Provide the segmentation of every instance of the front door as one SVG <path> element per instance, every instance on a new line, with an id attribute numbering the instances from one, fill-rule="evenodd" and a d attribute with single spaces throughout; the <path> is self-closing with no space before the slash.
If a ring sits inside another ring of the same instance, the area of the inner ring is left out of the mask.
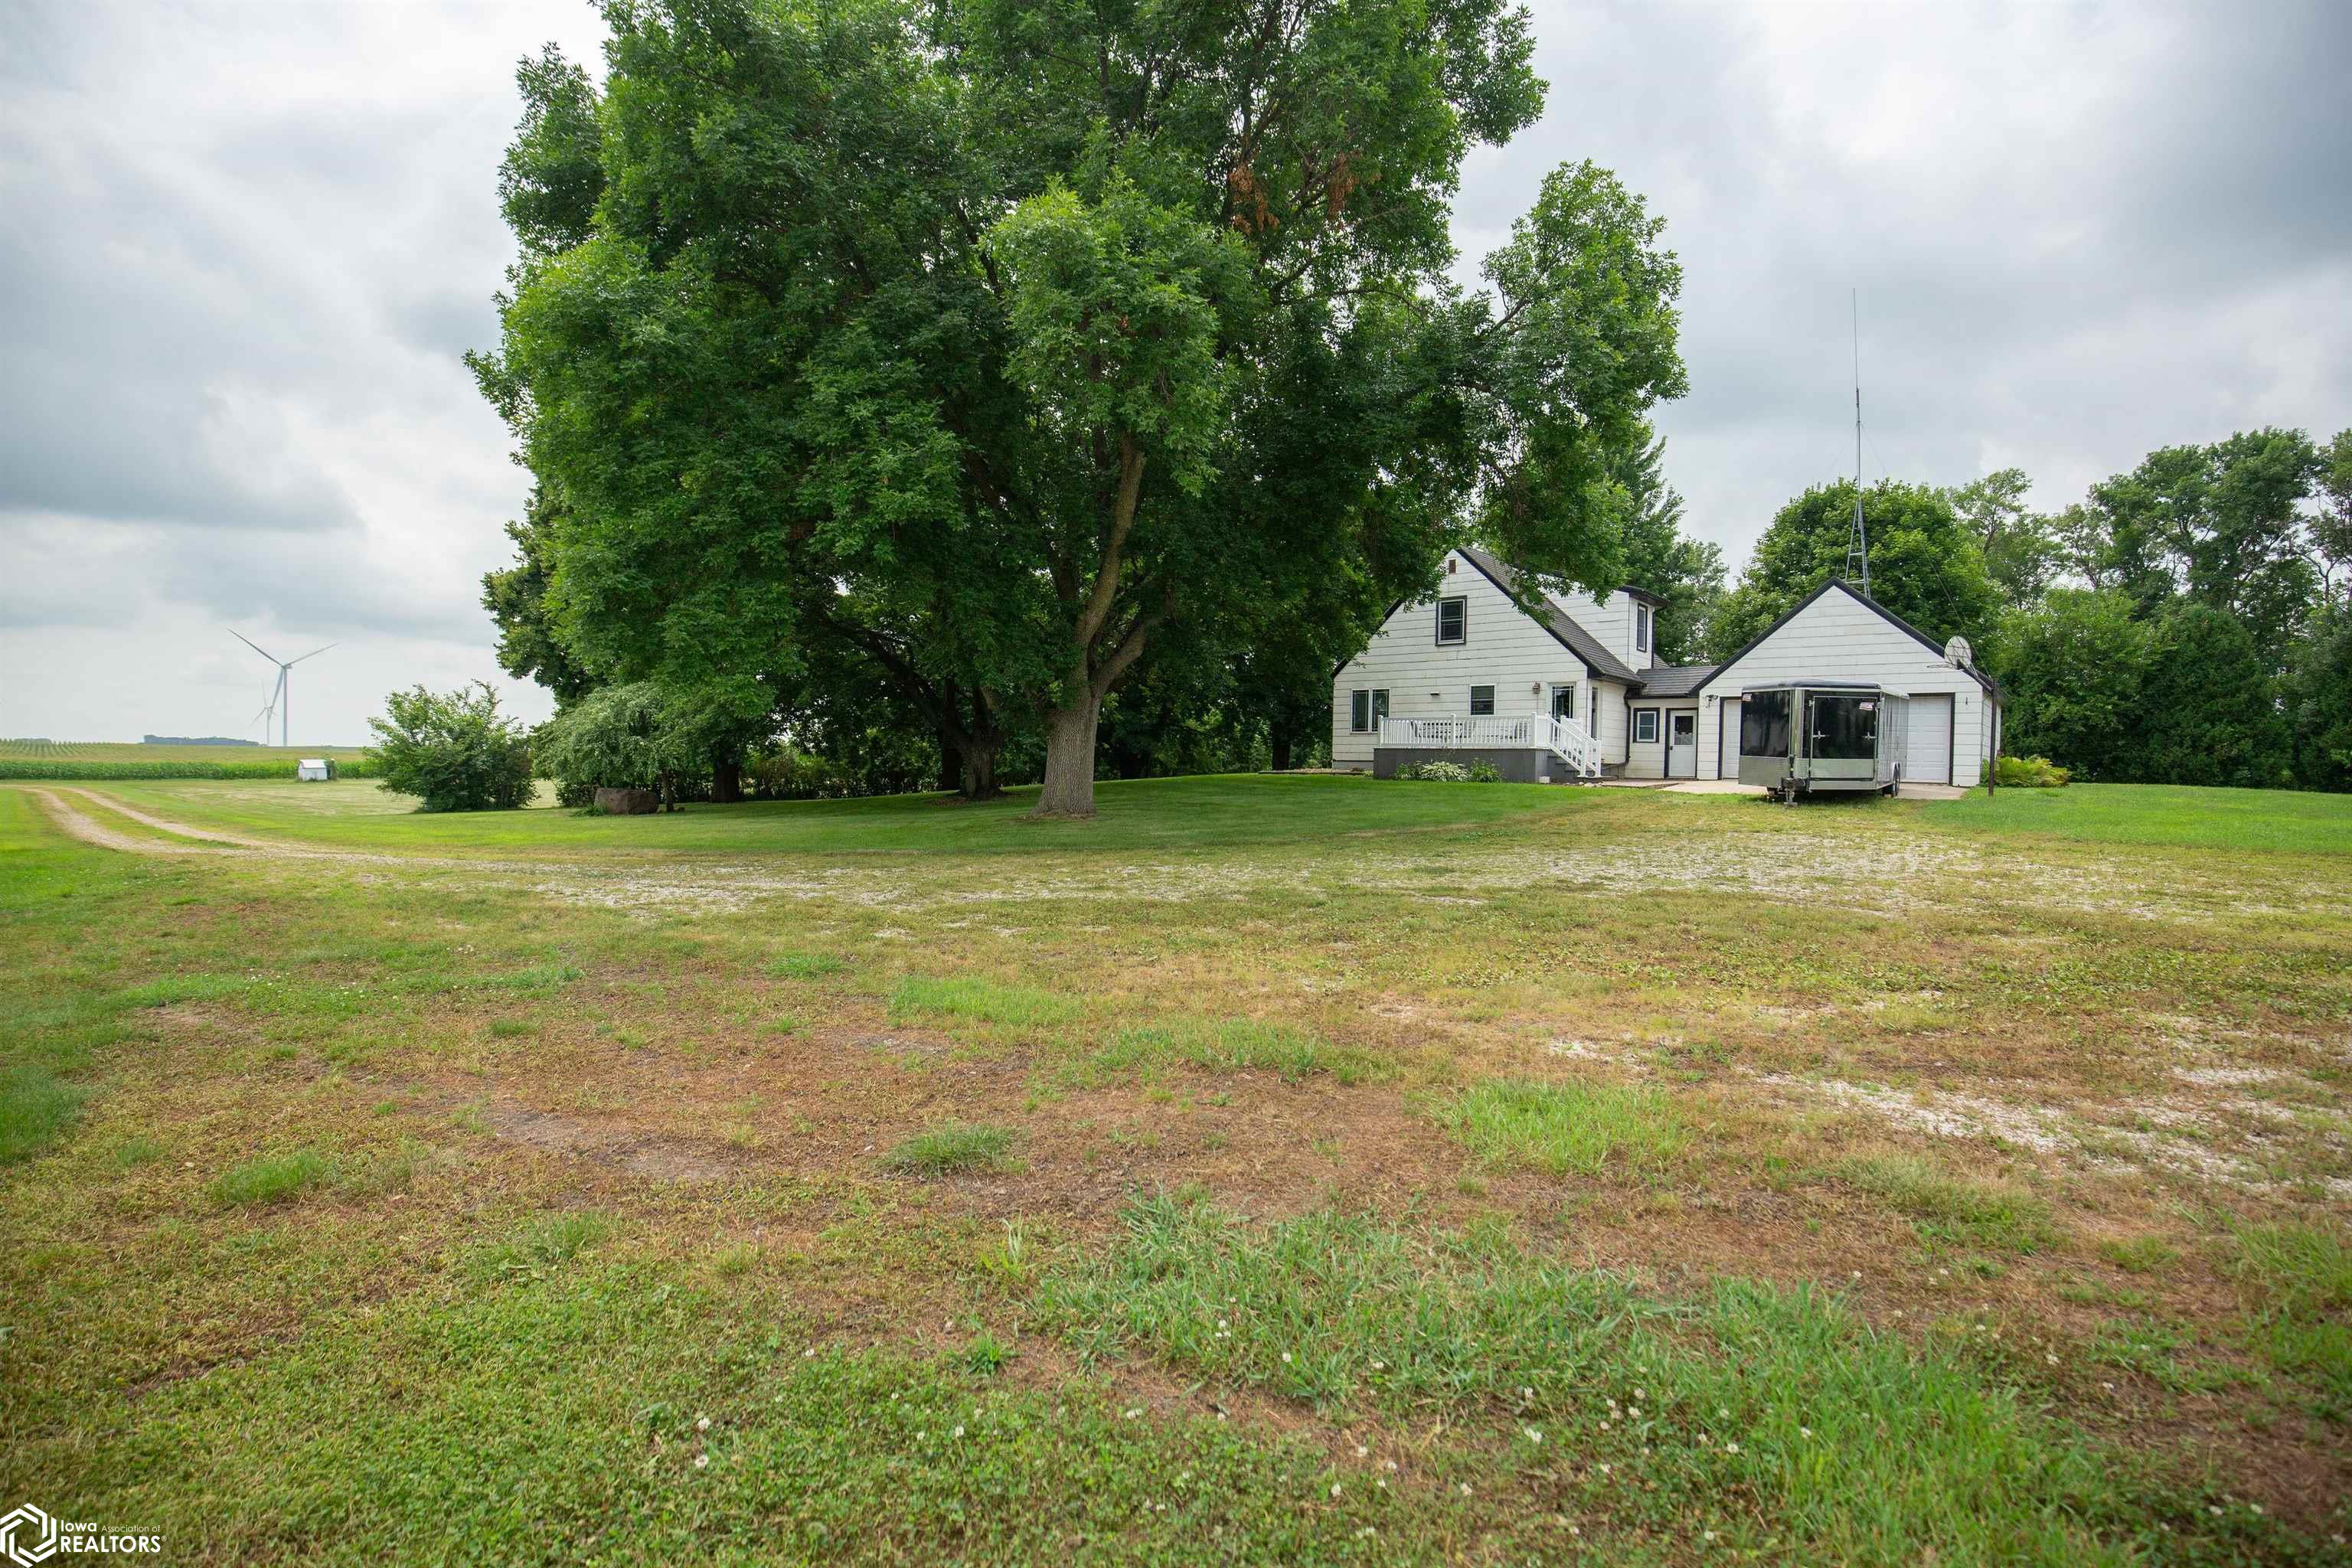
<path id="1" fill-rule="evenodd" d="M 1669 712 L 1667 742 L 1664 771 L 1667 777 L 1696 778 L 1696 713 L 1691 710 L 1679 710 Z"/>

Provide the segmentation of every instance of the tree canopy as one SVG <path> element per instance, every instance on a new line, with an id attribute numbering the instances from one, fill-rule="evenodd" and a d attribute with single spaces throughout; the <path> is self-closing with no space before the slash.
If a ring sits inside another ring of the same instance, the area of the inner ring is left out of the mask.
<path id="1" fill-rule="evenodd" d="M 1426 588 L 1445 549 L 1474 532 L 1546 582 L 1612 586 L 1622 562 L 1612 464 L 1644 438 L 1647 407 L 1684 390 L 1675 339 L 1679 268 L 1639 197 L 1589 163 L 1556 171 L 1469 294 L 1447 281 L 1449 202 L 1468 149 L 1504 142 L 1540 110 L 1524 10 L 1496 0 L 1248 0 L 1205 7 L 968 0 L 782 9 L 742 0 L 614 0 L 604 89 L 551 51 L 520 69 L 527 110 L 500 175 L 505 212 L 520 245 L 498 351 L 475 364 L 547 495 L 543 604 L 571 657 L 615 679 L 768 686 L 785 704 L 823 646 L 886 644 L 907 689 L 954 690 L 973 746 L 1016 717 L 1046 729 L 1046 810 L 1087 812 L 1103 700 L 1163 643 L 1186 657 L 1223 660 L 1345 606 Z"/>

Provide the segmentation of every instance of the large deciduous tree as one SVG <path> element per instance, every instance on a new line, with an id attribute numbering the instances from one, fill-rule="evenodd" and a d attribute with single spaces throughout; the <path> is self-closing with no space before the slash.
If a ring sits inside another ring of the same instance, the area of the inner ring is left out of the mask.
<path id="1" fill-rule="evenodd" d="M 2030 510 L 2025 499 L 2032 484 L 2021 468 L 2007 468 L 1992 472 L 1948 492 L 1956 516 L 1978 543 L 1989 576 L 2008 608 L 2032 605 L 2048 588 L 2064 556 L 2064 546 L 2051 520 Z"/>
<path id="2" fill-rule="evenodd" d="M 2154 617 L 2178 596 L 2234 617 L 2272 657 L 2276 670 L 2313 600 L 2316 576 L 2305 551 L 2303 505 L 2323 471 L 2321 455 L 2303 431 L 2268 429 L 2240 433 L 2210 447 L 2175 447 L 2153 451 L 2133 470 L 2092 487 L 2091 504 L 2105 521 L 2105 563 L 2116 584 L 2133 595 L 2146 617 Z"/>
<path id="3" fill-rule="evenodd" d="M 701 683 L 757 671 L 788 691 L 819 647 L 886 640 L 911 685 L 961 692 L 959 711 L 1046 729 L 1045 811 L 1089 812 L 1101 704 L 1174 627 L 1192 658 L 1279 637 L 1325 595 L 1399 596 L 1429 585 L 1444 551 L 1474 530 L 1542 581 L 1605 586 L 1617 562 L 1611 467 L 1654 400 L 1683 390 L 1673 305 L 1680 272 L 1639 199 L 1589 164 L 1560 170 L 1487 265 L 1486 293 L 1449 286 L 1448 202 L 1468 148 L 1505 141 L 1540 108 L 1524 12 L 1499 0 L 1245 0 L 1170 5 L 1073 0 L 874 0 L 794 9 L 751 0 L 614 0 L 604 90 L 551 53 L 522 68 L 527 111 L 500 182 L 522 253 L 502 309 L 502 347 L 476 365 L 551 499 L 547 599 L 565 646 L 613 677 Z"/>

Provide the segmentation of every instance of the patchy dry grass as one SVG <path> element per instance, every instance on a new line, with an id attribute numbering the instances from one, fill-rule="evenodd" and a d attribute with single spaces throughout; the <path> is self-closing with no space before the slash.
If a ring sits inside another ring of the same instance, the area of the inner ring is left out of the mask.
<path id="1" fill-rule="evenodd" d="M 2063 791 L 2065 801 L 1786 810 L 1718 797 L 1264 778 L 1108 785 L 1092 826 L 928 800 L 698 809 L 658 818 L 404 816 L 367 786 L 160 784 L 0 794 L 0 1289 L 1 1492 L 119 1528 L 163 1528 L 184 1561 L 622 1558 L 1600 1561 L 2110 1562 L 2326 1560 L 2352 1486 L 2346 1206 L 2352 1202 L 2352 872 L 2343 803 L 2295 800 L 2292 849 L 2253 801 Z"/>

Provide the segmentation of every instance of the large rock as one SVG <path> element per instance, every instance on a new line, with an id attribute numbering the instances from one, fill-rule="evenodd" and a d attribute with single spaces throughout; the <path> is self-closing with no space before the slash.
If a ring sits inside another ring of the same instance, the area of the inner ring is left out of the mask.
<path id="1" fill-rule="evenodd" d="M 659 801 L 656 792 L 648 789 L 600 787 L 594 792 L 593 804 L 598 811 L 610 815 L 639 815 L 655 813 L 658 808 Z"/>

